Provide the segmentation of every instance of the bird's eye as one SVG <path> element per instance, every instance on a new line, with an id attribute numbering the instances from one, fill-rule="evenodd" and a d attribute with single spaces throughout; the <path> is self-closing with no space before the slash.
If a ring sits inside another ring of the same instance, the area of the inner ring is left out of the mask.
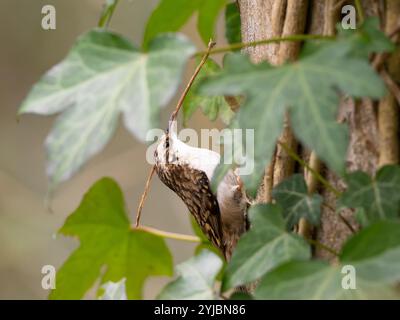
<path id="1" fill-rule="evenodd" d="M 169 148 L 169 140 L 168 138 L 165 142 L 165 148 Z"/>

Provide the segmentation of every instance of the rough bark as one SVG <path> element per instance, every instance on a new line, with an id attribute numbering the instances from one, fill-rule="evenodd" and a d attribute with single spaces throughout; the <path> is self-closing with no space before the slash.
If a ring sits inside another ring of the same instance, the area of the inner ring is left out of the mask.
<path id="1" fill-rule="evenodd" d="M 400 65 L 399 50 L 382 63 L 382 71 L 392 86 L 386 97 L 379 102 L 374 102 L 368 99 L 356 100 L 342 97 L 338 110 L 338 121 L 347 124 L 349 128 L 349 142 L 346 167 L 348 171 L 362 170 L 374 175 L 379 166 L 390 163 L 399 163 L 399 114 L 398 95 L 394 92 L 400 80 Z M 353 1 L 319 0 L 308 1 L 272 0 L 239 0 L 242 25 L 242 38 L 244 42 L 266 39 L 275 36 L 302 33 L 305 26 L 307 33 L 331 35 L 335 33 L 335 25 L 339 20 L 341 6 Z M 332 208 L 336 208 L 336 195 L 318 186 L 317 181 L 305 170 L 305 177 L 310 192 L 318 191 L 324 196 L 324 205 L 322 209 L 321 225 L 316 231 L 315 236 L 317 240 L 338 251 L 351 232 Z M 265 177 L 258 196 L 259 201 L 271 201 L 270 191 L 273 186 L 293 172 L 293 161 L 278 147 L 272 163 L 265 171 Z M 296 58 L 300 43 L 286 42 L 285 43 L 261 46 L 246 49 L 254 63 L 266 60 L 273 64 L 279 64 Z M 400 14 L 400 0 L 362 0 L 365 16 L 375 15 L 381 17 L 381 24 L 388 35 L 397 27 Z M 321 165 L 315 154 L 303 149 L 302 155 L 314 169 L 321 170 L 330 184 L 339 190 L 346 189 L 343 180 Z M 290 131 L 289 121 L 287 117 L 285 129 L 280 139 L 288 143 L 292 149 L 296 149 L 296 143 Z M 351 210 L 343 210 L 342 214 L 356 230 L 357 226 Z M 324 250 L 316 249 L 315 256 L 332 261 L 333 256 Z M 302 235 L 311 235 L 309 226 L 303 220 L 299 227 Z"/>
<path id="2" fill-rule="evenodd" d="M 286 8 L 286 1 L 260 0 L 238 0 L 241 19 L 241 33 L 243 42 L 248 42 L 266 39 L 272 37 L 279 35 L 283 27 L 284 15 Z M 276 63 L 276 53 L 280 44 L 273 44 L 246 48 L 244 52 L 247 52 L 254 63 L 258 63 L 266 60 L 272 64 Z M 270 191 L 272 187 L 273 163 L 265 170 L 265 178 L 258 191 L 256 202 L 271 202 Z"/>
<path id="3" fill-rule="evenodd" d="M 239 0 L 239 4 L 241 19 L 241 24 L 242 42 L 249 42 L 267 39 L 273 37 L 272 22 L 271 16 L 273 0 Z M 245 49 L 254 63 L 258 63 L 266 60 L 272 63 L 275 61 L 276 46 L 266 45 L 259 45 L 261 46 L 251 47 Z"/>
<path id="4" fill-rule="evenodd" d="M 259 0 L 253 1 L 245 0 L 239 2 L 241 15 L 242 31 L 242 38 L 244 42 L 260 40 L 270 37 L 283 36 L 303 33 L 306 25 L 308 6 L 308 0 Z M 294 161 L 286 152 L 283 148 L 278 145 L 275 154 L 274 158 L 271 163 L 266 169 L 262 185 L 258 193 L 257 201 L 262 202 L 271 202 L 271 188 L 276 185 L 293 173 L 294 169 Z M 246 49 L 254 63 L 256 63 L 266 60 L 273 64 L 281 64 L 288 61 L 292 61 L 296 59 L 301 45 L 299 42 L 285 42 L 278 44 L 273 44 Z M 294 150 L 298 147 L 290 126 L 289 114 L 286 114 L 285 119 L 284 128 L 279 140 Z"/>
<path id="5" fill-rule="evenodd" d="M 390 92 L 380 101 L 378 110 L 379 142 L 380 143 L 379 166 L 387 164 L 399 163 L 399 146 L 398 142 L 399 126 L 399 107 L 394 95 Z M 386 19 L 384 28 L 386 33 L 390 34 L 399 26 L 400 8 L 400 1 L 392 0 L 387 2 L 386 13 Z M 400 82 L 400 50 L 396 50 L 398 51 L 391 55 L 383 67 L 387 70 L 388 76 L 391 77 L 394 82 Z"/>
<path id="6" fill-rule="evenodd" d="M 374 175 L 379 165 L 398 162 L 398 108 L 392 95 L 389 94 L 377 104 L 368 99 L 357 101 L 350 99 L 343 99 L 339 107 L 339 121 L 348 123 L 350 139 L 347 157 L 347 171 L 362 170 Z M 329 207 L 336 208 L 336 197 L 328 190 L 322 190 L 324 201 L 328 206 L 323 206 L 322 217 L 322 223 L 317 233 L 317 240 L 339 251 L 351 232 L 336 214 Z M 387 22 L 393 20 L 393 16 L 399 18 L 399 11 L 393 12 L 400 2 L 390 0 L 386 2 L 387 7 L 380 11 L 376 1 L 366 0 L 361 3 L 367 16 L 374 15 L 382 16 Z M 339 190 L 344 190 L 345 186 L 344 182 L 331 172 L 326 171 L 328 181 Z M 354 220 L 354 213 L 350 210 L 343 210 L 342 215 L 357 229 L 357 225 Z M 320 249 L 315 251 L 318 257 L 333 260 L 333 256 L 325 251 Z M 396 65 L 399 57 L 392 56 L 389 60 Z M 394 21 L 389 28 L 394 28 Z M 395 66 L 391 71 L 398 70 Z"/>

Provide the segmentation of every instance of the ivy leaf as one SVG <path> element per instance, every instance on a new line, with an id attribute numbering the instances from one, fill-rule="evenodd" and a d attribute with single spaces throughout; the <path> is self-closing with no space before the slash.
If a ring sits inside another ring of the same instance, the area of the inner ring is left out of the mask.
<path id="1" fill-rule="evenodd" d="M 395 48 L 394 44 L 380 29 L 379 17 L 367 17 L 361 25 L 354 30 L 350 29 L 343 29 L 341 24 L 337 24 L 337 28 L 338 34 L 334 43 L 341 48 L 342 54 L 347 54 L 353 57 L 368 59 L 369 55 L 374 52 L 392 52 Z M 305 43 L 300 56 L 305 56 L 315 52 L 317 50 L 330 42 L 326 40 L 322 40 L 318 41 L 312 41 Z"/>
<path id="2" fill-rule="evenodd" d="M 319 194 L 308 195 L 307 185 L 302 175 L 300 174 L 295 174 L 290 177 L 279 184 L 273 189 L 272 194 L 278 204 L 280 204 L 284 210 L 283 214 L 287 223 L 288 229 L 291 230 L 293 226 L 297 224 L 300 218 L 304 218 L 310 223 L 314 225 L 318 225 L 320 220 L 320 209 L 322 202 L 322 198 Z"/>
<path id="3" fill-rule="evenodd" d="M 209 40 L 214 37 L 214 29 L 218 15 L 221 10 L 226 4 L 226 0 L 161 0 L 159 4 L 152 13 L 147 23 L 144 35 L 143 44 L 145 48 L 154 37 L 161 33 L 178 31 L 189 19 L 196 11 L 198 13 L 197 28 L 200 35 L 205 44 L 208 44 Z"/>
<path id="4" fill-rule="evenodd" d="M 388 165 L 383 167 L 379 170 L 374 178 L 363 172 L 359 171 L 351 173 L 345 178 L 348 186 L 347 190 L 343 193 L 339 199 L 339 203 L 343 206 L 353 208 L 361 208 L 363 209 L 361 218 L 364 226 L 377 220 L 395 218 L 399 216 L 400 208 L 400 167 L 396 165 Z"/>
<path id="5" fill-rule="evenodd" d="M 217 63 L 211 59 L 208 59 L 202 68 L 194 82 L 184 102 L 183 109 L 183 118 L 185 123 L 193 114 L 200 106 L 204 115 L 208 117 L 211 121 L 215 121 L 219 114 L 221 120 L 228 125 L 234 114 L 229 105 L 225 100 L 224 96 L 219 96 L 211 97 L 198 94 L 196 88 L 198 84 L 202 79 L 206 77 L 217 73 L 221 69 Z"/>
<path id="6" fill-rule="evenodd" d="M 357 276 L 366 281 L 388 284 L 394 284 L 400 280 L 400 222 L 394 220 L 390 221 L 380 221 L 371 225 L 349 239 L 345 245 L 340 256 L 340 260 L 343 265 L 353 265 L 357 272 Z"/>
<path id="7" fill-rule="evenodd" d="M 225 13 L 225 36 L 229 44 L 236 43 L 240 43 L 241 41 L 241 25 L 240 14 L 238 6 L 236 3 L 230 3 L 226 6 Z"/>
<path id="8" fill-rule="evenodd" d="M 356 222 L 362 226 L 367 226 L 368 224 L 368 218 L 364 209 L 362 208 L 357 208 L 354 213 L 354 217 L 356 221 Z M 340 206 L 340 197 L 338 200 L 338 206 Z"/>
<path id="9" fill-rule="evenodd" d="M 212 252 L 204 249 L 201 253 L 193 257 L 187 261 L 177 266 L 177 272 L 179 275 L 177 279 L 167 285 L 158 296 L 158 299 L 166 299 L 205 300 L 215 299 L 216 297 L 214 290 L 214 283 L 217 275 L 223 264 L 221 259 L 217 255 Z"/>
<path id="10" fill-rule="evenodd" d="M 241 292 L 235 292 L 230 296 L 229 300 L 252 300 L 254 299 L 253 296 L 247 293 Z"/>
<path id="11" fill-rule="evenodd" d="M 196 246 L 195 249 L 195 255 L 199 255 L 200 254 L 205 250 L 210 251 L 214 253 L 220 257 L 223 262 L 223 265 L 221 269 L 216 278 L 217 280 L 221 280 L 225 269 L 226 265 L 224 258 L 219 250 L 214 246 L 211 243 L 204 234 L 200 228 L 198 224 L 192 215 L 190 215 L 190 222 L 193 230 L 196 236 L 197 236 L 201 239 L 201 243 Z"/>
<path id="12" fill-rule="evenodd" d="M 282 130 L 285 107 L 290 111 L 291 123 L 296 136 L 305 146 L 316 151 L 319 157 L 326 162 L 331 169 L 339 173 L 343 173 L 345 166 L 345 156 L 348 140 L 346 127 L 337 123 L 335 118 L 339 99 L 336 88 L 349 95 L 357 97 L 366 96 L 376 98 L 381 97 L 385 92 L 384 84 L 378 76 L 368 64 L 368 60 L 362 57 L 353 57 L 349 55 L 348 48 L 338 42 L 323 45 L 313 52 L 293 63 L 277 67 L 264 63 L 253 65 L 247 56 L 240 54 L 227 55 L 224 70 L 218 75 L 205 79 L 200 85 L 200 93 L 212 95 L 245 95 L 246 99 L 238 114 L 238 121 L 242 129 L 255 129 L 255 151 L 254 155 L 255 167 L 253 174 L 243 178 L 246 188 L 251 195 L 255 194 L 262 177 L 264 171 L 257 168 L 265 168 L 272 156 L 277 138 Z"/>
<path id="13" fill-rule="evenodd" d="M 56 287 L 50 294 L 50 299 L 80 299 L 91 288 L 98 278 L 102 278 L 100 283 L 117 282 L 126 277 L 126 294 L 129 299 L 140 299 L 143 285 L 147 277 L 151 275 L 172 275 L 172 257 L 163 239 L 157 236 L 138 230 L 132 230 L 125 210 L 122 192 L 116 182 L 109 178 L 103 178 L 94 184 L 85 195 L 80 205 L 66 220 L 59 232 L 67 236 L 77 237 L 80 241 L 80 246 L 74 251 L 57 272 Z M 105 267 L 104 275 L 100 271 Z"/>
<path id="14" fill-rule="evenodd" d="M 259 285 L 255 293 L 256 299 L 371 299 L 400 298 L 399 293 L 393 288 L 400 279 L 400 223 L 392 221 L 382 221 L 365 228 L 346 243 L 340 256 L 340 265 L 332 265 L 319 261 L 298 262 L 290 262 L 277 268 L 266 275 Z M 346 289 L 342 287 L 342 282 L 347 282 L 345 278 L 355 274 L 355 289 Z M 346 270 L 346 267 L 355 270 L 353 274 Z"/>
<path id="15" fill-rule="evenodd" d="M 221 182 L 228 172 L 229 170 L 233 170 L 235 165 L 233 161 L 233 157 L 230 157 L 225 159 L 229 159 L 232 161 L 226 160 L 227 163 L 221 162 L 218 164 L 213 173 L 212 179 L 211 182 L 211 186 L 212 192 L 216 193 L 217 192 L 219 183 Z"/>
<path id="16" fill-rule="evenodd" d="M 198 7 L 198 18 L 197 25 L 198 31 L 204 43 L 207 45 L 211 38 L 215 39 L 214 38 L 214 31 L 217 19 L 220 12 L 226 5 L 226 0 L 200 0 Z"/>
<path id="17" fill-rule="evenodd" d="M 228 135 L 225 141 L 226 136 L 221 135 L 220 143 L 224 145 L 224 155 L 220 158 L 224 160 L 219 162 L 214 171 L 211 181 L 211 188 L 214 193 L 216 193 L 218 188 L 219 183 L 221 182 L 228 172 L 230 170 L 235 170 L 236 166 L 240 168 L 242 161 L 238 165 L 238 160 L 242 158 L 243 154 L 243 141 L 232 139 Z M 229 124 L 228 128 L 234 134 L 235 129 L 239 129 L 238 124 L 237 118 L 238 117 L 234 116 Z"/>
<path id="18" fill-rule="evenodd" d="M 367 58 L 370 53 L 375 52 L 392 52 L 395 48 L 394 43 L 380 30 L 379 21 L 379 17 L 369 17 L 364 20 L 363 24 L 355 30 L 346 30 L 341 28 L 341 24 L 338 24 L 338 36 L 339 40 L 345 45 L 347 44 L 349 49 L 353 56 L 357 56 Z"/>
<path id="19" fill-rule="evenodd" d="M 228 289 L 256 280 L 272 269 L 288 261 L 295 260 L 305 260 L 310 258 L 310 249 L 308 245 L 301 237 L 286 231 L 286 227 L 280 206 L 268 204 L 270 205 L 258 205 L 251 208 L 249 212 L 252 228 L 245 234 L 240 239 L 226 270 L 222 288 L 225 292 Z"/>
<path id="20" fill-rule="evenodd" d="M 33 88 L 21 106 L 20 113 L 34 113 L 49 115 L 62 111 L 46 141 L 48 161 L 47 171 L 52 187 L 68 179 L 91 157 L 101 151 L 114 133 L 120 113 L 124 114 L 124 122 L 129 131 L 143 141 L 148 130 L 158 125 L 159 108 L 165 106 L 178 88 L 185 63 L 195 49 L 187 39 L 176 35 L 165 35 L 156 39 L 152 42 L 148 53 L 142 53 L 124 38 L 116 34 L 100 30 L 94 30 L 80 37 L 66 58 L 60 63 L 49 70 Z"/>

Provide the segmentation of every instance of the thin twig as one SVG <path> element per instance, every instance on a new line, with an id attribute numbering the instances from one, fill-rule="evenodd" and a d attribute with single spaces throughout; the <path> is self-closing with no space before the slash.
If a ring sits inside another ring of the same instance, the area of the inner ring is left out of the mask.
<path id="1" fill-rule="evenodd" d="M 316 171 L 312 168 L 302 159 L 292 150 L 287 145 L 283 143 L 278 141 L 278 145 L 279 143 L 291 157 L 308 170 L 312 174 L 328 189 L 334 193 L 336 197 L 340 196 L 341 192 L 331 185 L 320 173 Z"/>
<path id="2" fill-rule="evenodd" d="M 339 256 L 339 253 L 332 248 L 329 247 L 316 240 L 311 239 L 307 238 L 304 238 L 305 240 L 316 247 L 318 247 L 327 251 L 336 256 Z"/>
<path id="3" fill-rule="evenodd" d="M 373 68 L 377 71 L 379 71 L 384 62 L 388 59 L 387 58 L 391 56 L 391 53 L 389 52 L 379 52 L 381 53 L 376 53 L 373 58 L 371 64 Z M 396 37 L 400 31 L 400 22 L 395 29 L 386 36 L 394 42 L 398 42 L 397 41 Z"/>
<path id="4" fill-rule="evenodd" d="M 332 10 L 336 10 L 340 7 L 342 7 L 347 0 L 341 0 L 339 1 L 335 4 L 334 5 L 332 9 Z"/>
<path id="5" fill-rule="evenodd" d="M 183 102 L 189 91 L 196 77 L 205 63 L 209 55 L 210 50 L 215 46 L 215 41 L 209 40 L 208 48 L 201 61 L 195 70 L 179 100 L 175 109 L 173 113 L 171 114 L 169 122 L 169 128 L 170 128 L 173 121 L 175 121 L 178 113 L 183 104 Z M 135 225 L 138 229 L 140 222 L 141 214 L 144 204 L 145 199 L 146 199 L 152 177 L 154 173 L 155 169 L 155 164 L 151 169 L 150 173 L 146 182 L 145 188 L 140 201 L 137 211 L 136 221 Z M 167 135 L 171 132 L 169 129 Z M 168 153 L 167 156 L 168 159 Z"/>
<path id="6" fill-rule="evenodd" d="M 155 171 L 155 165 L 153 165 L 151 169 L 148 177 L 146 183 L 145 188 L 141 197 L 141 198 L 137 211 L 137 213 L 135 225 L 138 229 L 140 222 L 141 214 L 144 204 L 144 202 L 147 196 L 151 180 Z"/>
<path id="7" fill-rule="evenodd" d="M 396 99 L 399 105 L 400 105 L 400 89 L 396 82 L 395 82 L 385 68 L 383 68 L 380 72 L 380 74 L 386 85 L 391 93 Z"/>
<path id="8" fill-rule="evenodd" d="M 363 9 L 361 3 L 361 1 L 359 0 L 355 0 L 355 2 L 356 10 L 361 24 L 364 20 L 364 14 Z"/>
<path id="9" fill-rule="evenodd" d="M 350 222 L 339 212 L 337 213 L 340 219 L 348 228 L 351 232 L 351 233 L 355 234 L 356 232 L 356 231 L 352 226 Z M 333 207 L 326 203 L 323 203 L 323 207 L 324 206 L 329 209 L 334 213 L 336 213 L 336 211 Z"/>
<path id="10" fill-rule="evenodd" d="M 352 226 L 351 225 L 349 221 L 339 212 L 338 215 L 340 219 L 348 228 L 352 233 L 353 234 L 357 233 L 356 232 Z"/>
<path id="11" fill-rule="evenodd" d="M 209 51 L 209 54 L 215 54 L 238 50 L 249 47 L 253 47 L 255 46 L 286 41 L 293 41 L 316 40 L 334 40 L 336 36 L 328 36 L 308 34 L 300 34 L 296 35 L 292 35 L 281 37 L 274 37 L 267 39 L 256 41 L 244 43 L 235 43 L 227 46 L 214 49 Z M 202 55 L 206 53 L 204 50 L 199 52 L 195 53 L 196 57 Z"/>
<path id="12" fill-rule="evenodd" d="M 389 38 L 391 39 L 395 37 L 400 31 L 400 22 L 388 35 Z"/>
<path id="13" fill-rule="evenodd" d="M 176 118 L 179 111 L 183 104 L 184 100 L 188 93 L 195 79 L 203 66 L 207 60 L 213 47 L 214 47 L 216 43 L 210 39 L 207 50 L 205 51 L 201 60 L 199 64 L 195 70 L 186 87 L 178 101 L 177 105 L 173 113 L 171 114 L 170 119 L 170 123 L 174 121 Z"/>
<path id="14" fill-rule="evenodd" d="M 132 230 L 140 230 L 165 238 L 177 240 L 182 241 L 193 242 L 198 243 L 203 241 L 199 238 L 200 237 L 189 235 L 181 234 L 170 232 L 169 232 L 146 226 L 138 226 L 140 227 L 135 226 Z"/>
<path id="15" fill-rule="evenodd" d="M 313 195 L 317 190 L 318 181 L 316 176 L 306 169 L 305 170 L 305 178 L 308 191 L 308 194 Z M 298 225 L 298 234 L 302 235 L 302 236 L 312 238 L 313 226 L 304 218 L 300 218 Z M 308 163 L 309 167 L 320 174 L 321 163 L 315 152 L 316 151 L 312 151 L 309 158 Z"/>

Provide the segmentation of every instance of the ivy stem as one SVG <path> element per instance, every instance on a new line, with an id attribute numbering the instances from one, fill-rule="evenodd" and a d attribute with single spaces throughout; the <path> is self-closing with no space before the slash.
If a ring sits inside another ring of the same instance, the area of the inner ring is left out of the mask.
<path id="1" fill-rule="evenodd" d="M 349 221 L 339 212 L 337 213 L 340 219 L 347 227 L 354 235 L 356 233 L 355 229 L 354 229 Z M 333 212 L 335 213 L 336 211 L 333 207 L 326 203 L 323 203 L 323 207 L 324 206 L 329 209 Z"/>
<path id="2" fill-rule="evenodd" d="M 292 158 L 298 162 L 304 167 L 327 188 L 331 191 L 338 197 L 341 195 L 341 192 L 331 185 L 319 172 L 315 170 L 311 167 L 303 160 L 292 150 L 285 144 L 281 142 L 278 142 Z M 338 215 L 340 219 L 348 228 L 354 235 L 356 232 L 347 219 L 340 213 L 338 213 Z M 327 207 L 334 212 L 336 211 L 330 206 L 324 203 L 323 205 Z"/>
<path id="3" fill-rule="evenodd" d="M 140 226 L 138 227 L 134 226 L 133 225 L 132 230 L 139 230 L 144 231 L 151 234 L 165 238 L 182 241 L 198 243 L 202 242 L 200 238 L 196 236 L 181 234 L 170 232 L 165 231 L 150 227 L 146 226 Z"/>
<path id="4" fill-rule="evenodd" d="M 334 40 L 335 36 L 318 35 L 308 34 L 298 34 L 296 35 L 292 35 L 281 37 L 274 37 L 267 39 L 255 41 L 245 43 L 239 42 L 241 43 L 234 43 L 227 46 L 214 49 L 210 50 L 208 54 L 216 54 L 221 53 L 238 50 L 249 47 L 255 47 L 255 46 L 286 41 L 293 41 L 316 40 Z M 199 56 L 204 55 L 207 51 L 200 51 L 196 53 L 195 52 L 195 56 Z"/>
<path id="5" fill-rule="evenodd" d="M 98 27 L 103 28 L 107 28 L 109 24 L 115 9 L 119 1 L 120 0 L 114 0 L 114 1 L 111 5 L 107 5 L 107 1 L 106 3 L 104 3 L 102 12 L 98 23 Z"/>
<path id="6" fill-rule="evenodd" d="M 339 253 L 332 248 L 329 247 L 316 240 L 307 238 L 304 238 L 306 241 L 310 243 L 310 244 L 325 250 L 336 256 L 339 256 Z"/>
<path id="7" fill-rule="evenodd" d="M 355 0 L 355 2 L 356 10 L 361 24 L 364 20 L 364 14 L 363 9 L 361 3 L 361 1 L 359 0 Z"/>
<path id="8" fill-rule="evenodd" d="M 341 192 L 334 187 L 318 172 L 312 168 L 302 159 L 288 146 L 284 143 L 278 141 L 278 142 L 282 147 L 289 155 L 291 157 L 295 160 L 301 165 L 311 172 L 311 174 L 315 176 L 325 187 L 334 193 L 337 198 L 341 195 Z"/>

